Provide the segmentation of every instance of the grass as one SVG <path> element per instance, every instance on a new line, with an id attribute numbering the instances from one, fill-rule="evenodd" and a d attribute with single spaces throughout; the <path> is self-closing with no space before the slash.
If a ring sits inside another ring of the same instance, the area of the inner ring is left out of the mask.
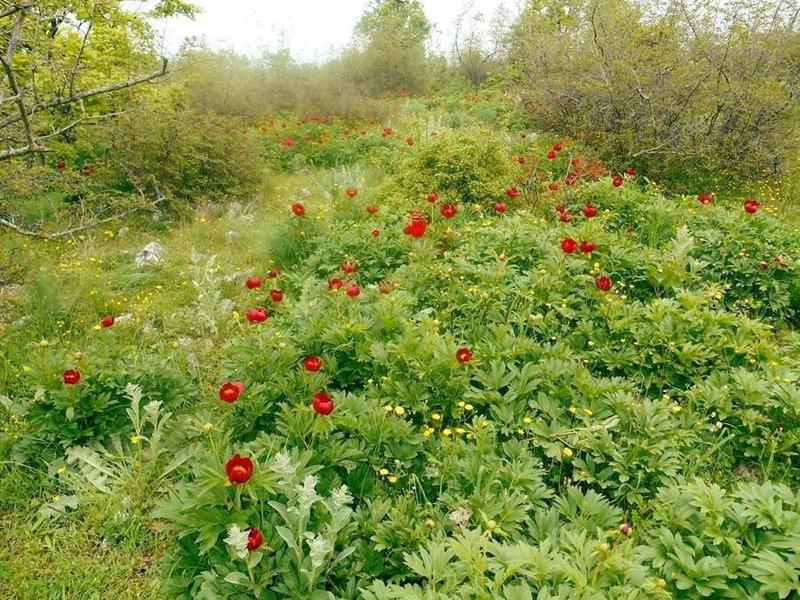
<path id="1" fill-rule="evenodd" d="M 30 349 L 44 343 L 56 348 L 66 346 L 76 351 L 97 333 L 92 326 L 106 313 L 133 312 L 135 323 L 141 324 L 138 315 L 147 314 L 149 323 L 171 319 L 179 307 L 190 307 L 198 296 L 190 278 L 211 254 L 217 257 L 213 271 L 236 279 L 227 287 L 239 289 L 241 264 L 265 270 L 270 258 L 269 249 L 280 243 L 273 223 L 285 216 L 301 188 L 312 188 L 317 194 L 352 176 L 374 182 L 378 173 L 366 167 L 354 173 L 337 169 L 283 175 L 269 179 L 261 196 L 241 208 L 201 207 L 190 221 L 165 224 L 156 232 L 150 227 L 132 226 L 120 235 L 116 228 L 93 231 L 63 242 L 47 242 L 6 235 L 0 237 L 0 256 L 16 264 L 13 276 L 29 282 L 28 292 L 11 300 L 4 309 L 9 313 L 0 328 L 0 388 L 10 395 L 20 374 L 11 366 L 18 363 L 30 368 L 37 355 Z M 56 522 L 38 519 L 37 510 L 61 491 L 58 481 L 12 459 L 18 424 L 0 415 L 0 530 L 0 599 L 164 599 L 160 557 L 166 542 L 149 528 L 148 521 L 141 513 L 122 525 L 104 522 L 103 498 L 95 498 L 94 515 L 80 510 Z M 139 270 L 132 258 L 150 240 L 163 244 L 169 258 L 162 268 Z M 10 337 L 10 323 L 24 317 L 32 320 L 35 336 L 24 343 Z M 190 321 L 170 325 L 170 343 L 177 346 L 182 328 L 191 333 L 196 324 Z M 211 364 L 218 359 L 213 348 L 193 348 L 200 362 Z"/>
<path id="2" fill-rule="evenodd" d="M 0 597 L 21 600 L 70 599 L 82 600 L 115 598 L 156 600 L 162 598 L 158 559 L 160 550 L 146 534 L 138 531 L 109 541 L 109 538 L 79 522 L 62 523 L 57 527 L 44 526 L 34 529 L 29 523 L 31 510 L 19 510 L 2 513 L 0 531 Z"/>

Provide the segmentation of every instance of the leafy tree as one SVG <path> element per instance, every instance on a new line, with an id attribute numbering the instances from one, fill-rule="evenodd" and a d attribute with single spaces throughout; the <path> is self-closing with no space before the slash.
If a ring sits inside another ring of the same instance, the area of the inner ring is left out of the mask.
<path id="1" fill-rule="evenodd" d="M 147 13 L 135 13 L 127 9 L 123 1 L 75 0 L 68 1 L 42 0 L 19 0 L 5 3 L 0 16 L 0 63 L 4 75 L 0 89 L 0 132 L 5 149 L 0 152 L 0 160 L 37 154 L 42 162 L 52 140 L 65 136 L 80 124 L 95 121 L 114 110 L 114 102 L 103 97 L 162 77 L 168 72 L 166 59 L 158 67 Z M 159 0 L 149 16 L 164 17 L 178 14 L 193 15 L 195 8 L 182 0 Z"/>
<path id="2" fill-rule="evenodd" d="M 401 91 L 416 92 L 423 90 L 426 85 L 425 45 L 431 31 L 431 25 L 426 16 L 419 0 L 373 0 L 355 28 L 357 45 L 361 50 L 358 63 L 360 79 L 371 91 L 380 93 Z"/>

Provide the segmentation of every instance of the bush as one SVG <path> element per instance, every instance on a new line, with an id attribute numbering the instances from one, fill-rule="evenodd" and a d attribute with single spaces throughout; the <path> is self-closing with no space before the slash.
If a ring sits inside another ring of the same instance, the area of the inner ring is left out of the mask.
<path id="1" fill-rule="evenodd" d="M 154 199 L 162 195 L 180 202 L 200 203 L 205 200 L 241 199 L 248 198 L 255 193 L 263 178 L 263 166 L 259 159 L 259 152 L 249 129 L 211 113 L 204 113 L 187 106 L 180 89 L 171 88 L 115 119 L 105 127 L 96 151 L 113 172 L 117 187 L 122 190 L 136 192 L 135 186 Z"/>
<path id="2" fill-rule="evenodd" d="M 391 184 L 409 196 L 423 197 L 430 192 L 435 192 L 446 201 L 473 203 L 485 203 L 504 197 L 506 189 L 515 182 L 515 172 L 508 153 L 501 138 L 490 130 L 482 129 L 441 133 L 420 142 L 418 150 L 399 161 L 391 178 Z"/>
<path id="3" fill-rule="evenodd" d="M 24 419 L 27 426 L 24 435 L 14 448 L 15 455 L 26 460 L 37 461 L 51 460 L 69 447 L 90 442 L 101 443 L 113 435 L 125 432 L 130 425 L 127 412 L 130 401 L 125 392 L 126 385 L 132 384 L 141 385 L 144 401 L 156 400 L 173 409 L 187 402 L 196 395 L 184 377 L 174 372 L 174 367 L 167 358 L 156 354 L 143 354 L 132 344 L 119 343 L 110 345 L 90 345 L 86 349 L 87 360 L 81 356 L 67 356 L 52 351 L 47 347 L 37 350 L 31 358 L 35 364 L 25 379 L 47 383 L 37 388 L 30 397 L 16 398 L 10 406 L 17 417 Z M 67 369 L 78 369 L 82 380 L 74 386 L 61 383 L 62 373 Z"/>
<path id="4" fill-rule="evenodd" d="M 627 0 L 578 0 L 568 3 L 552 1 L 530 3 L 511 33 L 509 47 L 511 82 L 535 127 L 585 139 L 619 168 L 632 163 L 643 168 L 650 176 L 670 180 L 675 186 L 692 185 L 694 178 L 725 174 L 725 178 L 775 173 L 792 156 L 798 140 L 796 95 L 800 74 L 795 67 L 800 56 L 800 36 L 793 3 L 755 0 L 736 3 L 736 11 L 724 3 L 671 3 L 663 10 Z"/>

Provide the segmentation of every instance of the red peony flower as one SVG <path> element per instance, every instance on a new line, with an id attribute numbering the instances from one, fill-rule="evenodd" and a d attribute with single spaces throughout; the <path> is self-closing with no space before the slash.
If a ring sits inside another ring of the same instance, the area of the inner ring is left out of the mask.
<path id="1" fill-rule="evenodd" d="M 456 355 L 456 359 L 459 363 L 464 364 L 469 362 L 473 359 L 473 354 L 469 348 L 462 347 L 457 350 Z"/>
<path id="2" fill-rule="evenodd" d="M 446 218 L 452 218 L 457 212 L 457 207 L 453 204 L 448 203 L 442 205 L 440 211 L 442 215 Z"/>
<path id="3" fill-rule="evenodd" d="M 322 416 L 327 416 L 335 409 L 335 405 L 331 397 L 326 392 L 320 392 L 314 395 L 312 406 L 315 412 Z"/>
<path id="4" fill-rule="evenodd" d="M 624 180 L 622 176 L 618 175 L 613 177 L 612 182 L 615 187 L 619 187 L 623 185 L 624 184 Z"/>
<path id="5" fill-rule="evenodd" d="M 551 150 L 546 154 L 547 159 L 552 160 L 553 160 L 557 157 L 557 153 L 555 150 Z"/>
<path id="6" fill-rule="evenodd" d="M 583 253 L 591 253 L 596 250 L 597 244 L 593 242 L 587 242 L 586 240 L 582 240 L 580 244 L 580 251 Z"/>
<path id="7" fill-rule="evenodd" d="M 365 210 L 368 214 L 372 215 L 377 213 L 379 209 L 380 208 L 376 205 L 368 205 Z"/>
<path id="8" fill-rule="evenodd" d="M 295 141 L 291 138 L 287 138 L 285 139 L 280 141 L 280 144 L 287 147 L 291 147 L 295 145 Z"/>
<path id="9" fill-rule="evenodd" d="M 562 145 L 559 141 L 559 143 L 557 143 L 553 146 L 553 150 L 557 151 L 555 152 L 560 152 L 562 149 Z"/>
<path id="10" fill-rule="evenodd" d="M 358 193 L 358 192 L 357 188 L 353 187 L 349 187 L 345 190 L 345 194 L 350 198 L 354 198 Z"/>
<path id="11" fill-rule="evenodd" d="M 571 220 L 571 215 L 567 212 L 565 211 L 560 213 L 559 217 L 559 221 L 565 223 L 569 223 Z"/>
<path id="12" fill-rule="evenodd" d="M 523 165 L 526 163 L 526 159 L 525 156 L 519 156 L 517 159 L 518 164 Z"/>
<path id="13" fill-rule="evenodd" d="M 236 401 L 244 390 L 244 384 L 241 382 L 227 382 L 220 387 L 219 392 L 219 399 L 227 403 L 232 403 Z"/>
<path id="14" fill-rule="evenodd" d="M 563 252 L 569 254 L 574 252 L 578 247 L 578 243 L 575 239 L 571 238 L 564 238 L 561 242 L 561 247 Z"/>
<path id="15" fill-rule="evenodd" d="M 624 536 L 628 536 L 632 533 L 633 529 L 631 525 L 627 523 L 623 523 L 620 527 L 619 532 Z"/>
<path id="16" fill-rule="evenodd" d="M 256 550 L 262 546 L 264 539 L 262 534 L 258 528 L 251 527 L 246 530 L 248 533 L 247 550 L 251 552 Z"/>
<path id="17" fill-rule="evenodd" d="M 613 284 L 611 279 L 607 276 L 603 275 L 596 279 L 596 287 L 600 290 L 604 292 L 608 292 L 611 288 Z"/>
<path id="18" fill-rule="evenodd" d="M 434 203 L 438 201 L 438 195 L 435 193 L 430 193 L 427 195 L 427 199 L 429 203 Z"/>
<path id="19" fill-rule="evenodd" d="M 256 289 L 262 287 L 262 282 L 261 278 L 257 277 L 251 277 L 246 280 L 245 284 L 248 289 Z"/>
<path id="20" fill-rule="evenodd" d="M 232 484 L 242 484 L 247 482 L 253 475 L 254 467 L 252 460 L 247 457 L 243 457 L 237 453 L 226 463 L 225 468 L 228 479 Z"/>
<path id="21" fill-rule="evenodd" d="M 65 161 L 61 161 L 56 164 L 56 168 L 59 170 L 64 170 L 66 167 L 66 163 Z"/>
<path id="22" fill-rule="evenodd" d="M 357 284 L 353 283 L 346 290 L 346 294 L 351 297 L 355 298 L 355 297 L 359 296 L 360 292 L 361 292 L 360 288 Z"/>
<path id="23" fill-rule="evenodd" d="M 341 264 L 340 268 L 343 273 L 350 274 L 355 273 L 357 269 L 356 264 L 350 261 L 346 261 Z"/>
<path id="24" fill-rule="evenodd" d="M 424 236 L 427 227 L 427 223 L 425 219 L 420 217 L 416 218 L 412 217 L 412 220 L 410 224 L 406 226 L 403 230 L 405 234 L 416 238 L 420 238 Z"/>
<path id="25" fill-rule="evenodd" d="M 560 190 L 560 182 L 556 181 L 552 181 L 554 182 L 550 182 L 549 186 L 550 191 L 555 192 L 556 192 Z"/>
<path id="26" fill-rule="evenodd" d="M 596 216 L 598 211 L 596 207 L 590 203 L 583 207 L 582 211 L 585 217 L 592 218 Z"/>
<path id="27" fill-rule="evenodd" d="M 373 231 L 372 229 L 371 236 L 373 237 L 377 237 L 380 235 L 380 231 L 378 229 L 374 229 Z"/>
<path id="28" fill-rule="evenodd" d="M 519 190 L 515 187 L 511 187 L 507 188 L 506 193 L 508 197 L 513 199 L 518 197 L 520 194 Z"/>
<path id="29" fill-rule="evenodd" d="M 508 207 L 506 203 L 504 202 L 497 202 L 494 206 L 494 211 L 499 214 L 505 213 L 506 212 Z"/>
<path id="30" fill-rule="evenodd" d="M 329 281 L 329 288 L 332 290 L 336 290 L 340 289 L 343 285 L 343 280 L 339 278 L 331 278 Z"/>
<path id="31" fill-rule="evenodd" d="M 631 177 L 635 177 L 637 174 L 637 169 L 634 167 L 628 167 L 625 171 L 626 174 Z"/>
<path id="32" fill-rule="evenodd" d="M 80 380 L 80 373 L 76 370 L 71 369 L 64 371 L 62 379 L 65 384 L 72 385 L 77 384 Z"/>
<path id="33" fill-rule="evenodd" d="M 278 303 L 282 301 L 284 294 L 282 290 L 278 289 L 272 289 L 270 292 L 270 296 L 272 300 L 274 303 Z"/>
<path id="34" fill-rule="evenodd" d="M 99 323 L 103 326 L 101 327 L 107 328 L 111 327 L 114 323 L 116 318 L 112 315 L 110 315 L 105 317 Z"/>
<path id="35" fill-rule="evenodd" d="M 262 308 L 255 308 L 247 311 L 246 316 L 247 320 L 251 323 L 260 323 L 266 321 L 268 317 L 268 314 L 266 310 Z"/>
<path id="36" fill-rule="evenodd" d="M 314 372 L 319 371 L 322 367 L 322 358 L 315 356 L 310 356 L 305 359 L 304 363 L 306 370 L 310 372 Z"/>
<path id="37" fill-rule="evenodd" d="M 698 196 L 698 201 L 702 204 L 708 204 L 713 203 L 715 199 L 715 195 L 712 193 L 700 193 Z"/>
<path id="38" fill-rule="evenodd" d="M 383 129 L 383 134 L 386 136 L 392 136 L 393 134 L 394 133 L 392 128 L 390 127 L 386 127 L 384 128 Z"/>
<path id="39" fill-rule="evenodd" d="M 412 146 L 414 145 L 414 139 L 410 137 L 406 140 L 407 145 Z"/>
<path id="40" fill-rule="evenodd" d="M 579 175 L 576 173 L 571 173 L 566 176 L 565 181 L 566 185 L 572 185 L 576 183 L 578 179 Z"/>
<path id="41" fill-rule="evenodd" d="M 303 217 L 305 214 L 305 209 L 303 203 L 299 202 L 297 202 L 292 205 L 291 209 L 295 216 L 299 217 Z"/>
<path id="42" fill-rule="evenodd" d="M 271 270 L 270 270 L 268 274 L 268 278 L 272 279 L 276 278 L 280 275 L 282 271 L 279 267 L 276 267 Z"/>
<path id="43" fill-rule="evenodd" d="M 562 204 L 558 204 L 555 208 L 555 211 L 562 214 L 566 212 L 567 211 L 566 207 Z"/>
<path id="44" fill-rule="evenodd" d="M 757 200 L 753 199 L 747 199 L 744 203 L 744 209 L 747 213 L 752 214 L 756 213 L 760 209 L 760 204 Z"/>

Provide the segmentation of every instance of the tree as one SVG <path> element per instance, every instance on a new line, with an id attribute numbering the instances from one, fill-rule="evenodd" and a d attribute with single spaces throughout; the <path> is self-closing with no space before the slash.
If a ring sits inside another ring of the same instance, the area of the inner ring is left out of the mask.
<path id="1" fill-rule="evenodd" d="M 356 26 L 356 39 L 360 52 L 360 77 L 363 85 L 371 91 L 379 93 L 405 91 L 410 93 L 424 90 L 426 83 L 425 45 L 431 32 L 431 25 L 426 16 L 419 0 L 373 0 Z"/>
<path id="2" fill-rule="evenodd" d="M 17 0 L 13 2 L 5 0 L 0 7 L 0 63 L 4 76 L 0 90 L 0 138 L 5 149 L 0 150 L 0 160 L 36 155 L 43 161 L 51 140 L 67 134 L 81 123 L 96 121 L 113 112 L 111 104 L 102 101 L 103 97 L 161 78 L 167 73 L 167 60 L 162 58 L 157 68 L 150 27 L 145 17 L 163 17 L 177 14 L 192 15 L 196 9 L 183 0 L 160 0 L 149 14 L 137 14 L 125 9 L 121 0 Z"/>
<path id="3" fill-rule="evenodd" d="M 734 0 L 722 3 L 705 0 L 672 0 L 665 2 L 638 0 L 531 0 L 513 28 L 507 50 L 510 63 L 510 78 L 536 127 L 588 140 L 619 166 L 633 163 L 660 176 L 722 173 L 749 175 L 776 172 L 797 145 L 797 100 L 800 89 L 800 41 L 798 0 Z"/>
<path id="4" fill-rule="evenodd" d="M 476 0 L 471 0 L 465 6 L 456 20 L 456 27 L 453 44 L 453 53 L 460 72 L 474 87 L 478 87 L 486 80 L 488 76 L 501 68 L 501 61 L 502 41 L 504 25 L 503 15 L 505 10 L 502 4 L 498 7 L 496 14 L 487 27 L 484 21 L 484 15 L 479 12 L 472 13 Z"/>

